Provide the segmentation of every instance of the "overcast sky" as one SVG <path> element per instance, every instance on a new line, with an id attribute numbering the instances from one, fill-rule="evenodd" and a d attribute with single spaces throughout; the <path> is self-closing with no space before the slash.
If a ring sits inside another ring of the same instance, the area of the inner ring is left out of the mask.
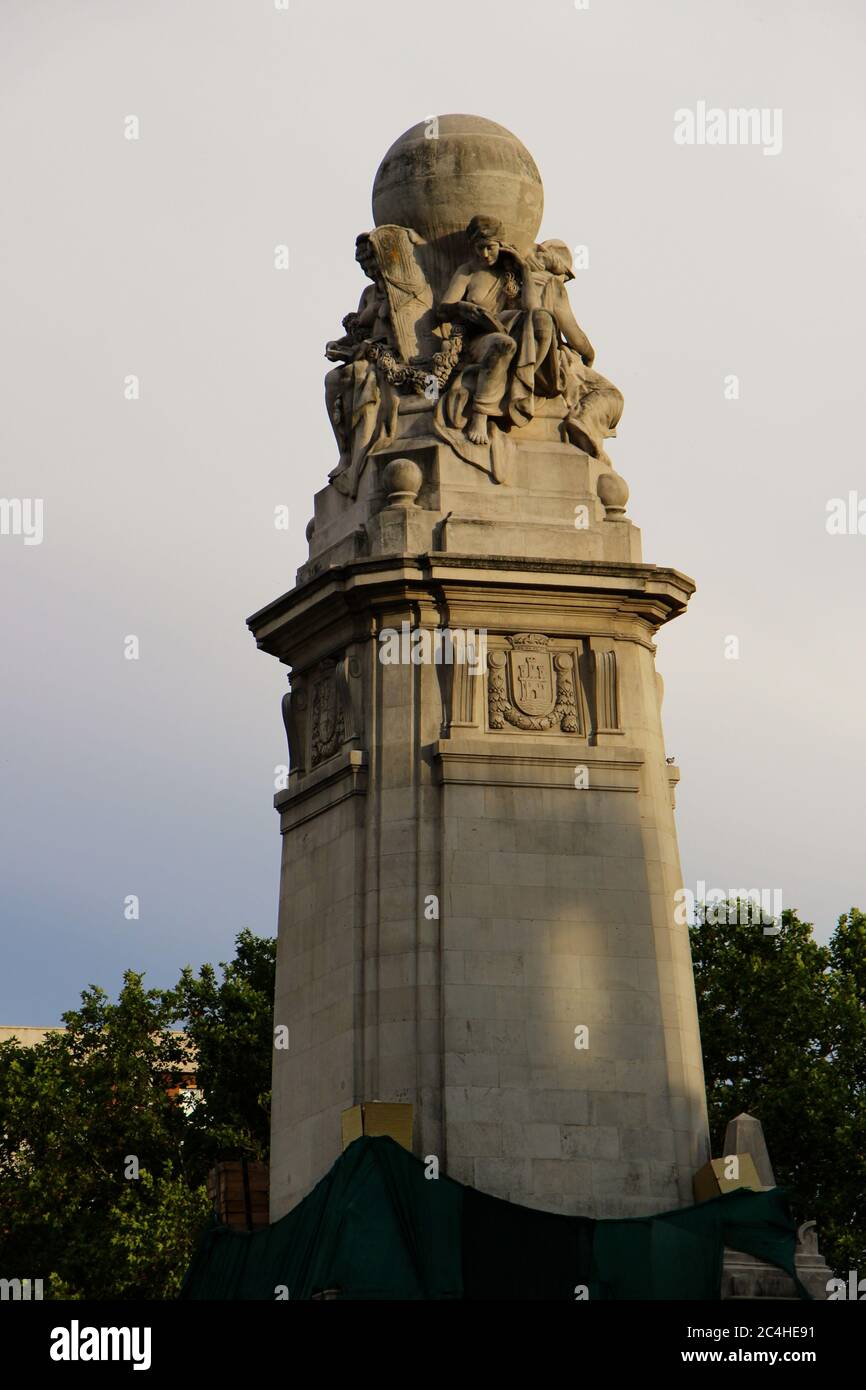
<path id="1" fill-rule="evenodd" d="M 183 963 L 226 958 L 241 927 L 274 933 L 280 864 L 272 769 L 286 758 L 279 708 L 286 671 L 255 648 L 244 618 L 292 585 L 314 496 L 337 460 L 322 401 L 323 348 L 365 283 L 352 257 L 355 234 L 370 227 L 370 186 L 381 155 L 404 129 L 432 114 L 469 111 L 504 123 L 531 149 L 545 184 L 543 235 L 590 248 L 570 295 L 604 372 L 625 392 L 625 417 L 609 452 L 631 487 L 630 515 L 642 527 L 645 559 L 687 572 L 699 586 L 686 616 L 659 634 L 667 746 L 683 768 L 677 811 L 685 885 L 777 887 L 825 936 L 840 911 L 866 904 L 864 670 L 866 536 L 827 534 L 827 501 L 866 493 L 862 419 L 866 14 L 860 0 L 592 0 L 585 11 L 568 1 L 409 0 L 223 0 L 3 0 L 0 87 L 5 213 L 2 226 L 2 496 L 44 499 L 43 543 L 2 535 L 2 954 L 0 1024 L 53 1024 L 90 981 L 116 992 L 124 967 L 146 970 L 151 985 L 173 984 Z M 699 106 L 781 110 L 781 148 L 675 144 L 675 113 Z M 274 506 L 291 507 L 290 531 L 274 530 Z M 274 245 L 289 245 L 290 270 L 274 270 Z M 124 920 L 124 898 L 140 897 L 140 920 Z M 124 399 L 124 378 L 139 376 L 140 400 Z M 128 635 L 139 637 L 140 660 L 123 659 Z M 139 139 L 125 139 L 127 117 L 138 117 Z M 725 659 L 729 636 L 739 638 L 739 660 Z M 739 378 L 739 399 L 725 398 L 729 376 Z"/>

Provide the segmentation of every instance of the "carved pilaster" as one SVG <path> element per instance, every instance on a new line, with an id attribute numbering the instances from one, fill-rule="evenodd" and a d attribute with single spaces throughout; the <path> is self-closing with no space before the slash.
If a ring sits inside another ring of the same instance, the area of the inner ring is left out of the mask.
<path id="1" fill-rule="evenodd" d="M 336 663 L 335 676 L 338 699 L 343 716 L 344 736 L 346 740 L 361 738 L 363 733 L 363 713 L 361 672 L 361 660 L 356 654 L 346 654 Z"/>
<path id="2" fill-rule="evenodd" d="M 443 666 L 446 692 L 445 703 L 448 728 L 478 728 L 480 699 L 478 692 L 481 687 L 486 664 L 481 639 L 476 635 L 474 645 L 469 645 L 456 653 L 458 658 Z"/>
<path id="3" fill-rule="evenodd" d="M 621 733 L 618 664 L 616 651 L 593 649 L 587 645 L 580 659 L 581 677 L 590 717 L 591 738 L 595 739 L 598 734 Z"/>
<path id="4" fill-rule="evenodd" d="M 598 719 L 597 731 L 602 733 L 611 732 L 620 732 L 617 656 L 614 651 L 596 651 L 595 658 Z"/>

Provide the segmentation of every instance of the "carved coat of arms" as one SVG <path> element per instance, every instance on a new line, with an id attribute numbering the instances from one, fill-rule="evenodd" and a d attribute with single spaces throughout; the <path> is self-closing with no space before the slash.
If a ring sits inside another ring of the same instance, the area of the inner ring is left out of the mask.
<path id="1" fill-rule="evenodd" d="M 540 731 L 557 728 L 564 732 L 577 733 L 580 728 L 575 686 L 573 654 L 550 651 L 550 639 L 542 634 L 519 634 L 509 638 L 512 650 L 489 652 L 488 708 L 490 729 L 504 729 L 507 724 L 520 729 Z"/>
<path id="2" fill-rule="evenodd" d="M 344 736 L 343 716 L 338 696 L 333 663 L 324 663 L 320 669 L 320 678 L 316 681 L 313 692 L 311 743 L 311 764 L 315 766 L 336 752 Z"/>

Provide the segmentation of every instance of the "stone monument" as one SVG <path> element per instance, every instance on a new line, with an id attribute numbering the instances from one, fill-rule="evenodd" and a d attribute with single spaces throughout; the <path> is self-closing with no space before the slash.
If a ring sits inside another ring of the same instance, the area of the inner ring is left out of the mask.
<path id="1" fill-rule="evenodd" d="M 248 620 L 259 647 L 292 668 L 283 710 L 290 752 L 289 786 L 275 797 L 283 839 L 275 1023 L 288 1029 L 288 1047 L 274 1051 L 271 1220 L 299 1202 L 339 1156 L 342 1112 L 375 1101 L 412 1105 L 414 1152 L 458 1180 L 524 1205 L 597 1217 L 644 1215 L 692 1203 L 692 1177 L 709 1155 L 701 1054 L 687 928 L 674 922 L 674 892 L 682 885 L 673 808 L 678 769 L 665 755 L 654 633 L 684 611 L 694 584 L 678 571 L 642 562 L 639 532 L 626 513 L 628 489 L 606 453 L 624 405 L 620 391 L 595 369 L 593 349 L 570 304 L 571 255 L 566 241 L 539 238 L 544 193 L 536 164 L 516 136 L 487 119 L 455 114 L 409 129 L 386 153 L 373 183 L 373 228 L 356 237 L 355 257 L 368 283 L 327 350 L 325 395 L 338 453 L 307 529 L 310 548 L 294 587 Z"/>

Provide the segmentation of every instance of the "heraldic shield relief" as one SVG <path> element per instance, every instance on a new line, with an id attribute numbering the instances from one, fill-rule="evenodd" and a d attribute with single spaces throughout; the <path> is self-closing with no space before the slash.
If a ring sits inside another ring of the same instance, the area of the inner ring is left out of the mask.
<path id="1" fill-rule="evenodd" d="M 339 704 L 334 661 L 321 662 L 313 694 L 311 742 L 311 765 L 315 766 L 336 752 L 344 736 L 344 724 L 342 711 Z"/>
<path id="2" fill-rule="evenodd" d="M 546 649 L 518 648 L 509 652 L 509 665 L 514 704 L 526 715 L 541 717 L 551 714 L 556 703 L 552 655 Z"/>
<path id="3" fill-rule="evenodd" d="M 511 651 L 494 650 L 488 654 L 488 714 L 490 729 L 505 729 L 507 725 L 520 729 L 537 731 L 558 730 L 568 733 L 582 733 L 582 722 L 576 692 L 575 653 L 570 651 L 551 651 L 549 638 L 542 634 L 518 634 L 509 638 Z"/>

